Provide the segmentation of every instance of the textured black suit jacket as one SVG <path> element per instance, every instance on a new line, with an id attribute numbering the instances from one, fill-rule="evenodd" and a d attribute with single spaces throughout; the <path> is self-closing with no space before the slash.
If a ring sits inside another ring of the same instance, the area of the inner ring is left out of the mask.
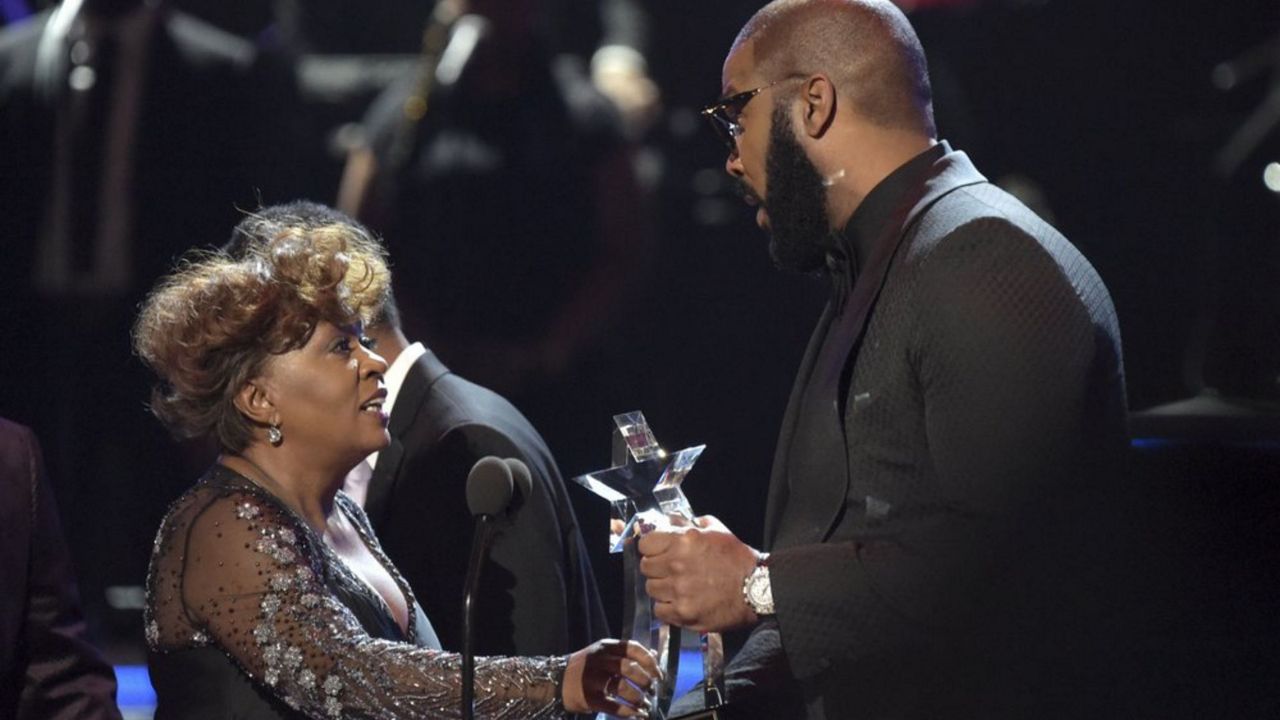
<path id="1" fill-rule="evenodd" d="M 854 216 L 837 253 L 854 257 L 830 265 L 859 267 L 850 292 L 827 306 L 805 355 L 783 424 L 769 494 L 765 534 L 778 615 L 757 627 L 731 668 L 731 700 L 757 717 L 1040 717 L 1087 712 L 1108 717 L 1117 709 L 1115 669 L 1099 651 L 1099 634 L 1117 630 L 1105 558 L 1112 535 L 1111 471 L 1125 448 L 1125 405 L 1119 332 L 1108 293 L 1092 267 L 1061 235 L 978 173 L 966 157 L 942 144 L 898 171 L 894 197 L 878 197 L 879 223 Z"/>
<path id="2" fill-rule="evenodd" d="M 463 588 L 474 525 L 464 497 L 467 473 L 478 459 L 487 455 L 518 458 L 528 465 L 533 479 L 533 495 L 520 501 L 495 539 L 477 598 L 476 653 L 543 655 L 566 653 L 608 634 L 603 608 L 564 483 L 545 443 L 528 421 L 503 397 L 453 374 L 429 350 L 411 369 L 393 407 L 390 422 L 391 445 L 380 453 L 366 499 L 366 510 L 386 552 L 405 575 L 447 650 L 460 650 Z"/>
<path id="3" fill-rule="evenodd" d="M 78 601 L 76 585 L 37 441 L 29 429 L 0 418 L 0 717 L 37 720 L 121 718 L 115 703 L 116 682 L 112 670 L 87 641 Z"/>

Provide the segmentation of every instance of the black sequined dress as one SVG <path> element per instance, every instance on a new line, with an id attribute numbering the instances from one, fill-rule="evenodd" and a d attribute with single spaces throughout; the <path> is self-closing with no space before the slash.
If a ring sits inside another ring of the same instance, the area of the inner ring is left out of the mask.
<path id="1" fill-rule="evenodd" d="M 375 557 L 386 567 L 404 593 L 413 616 L 407 634 L 400 629 L 381 597 L 352 573 L 311 528 L 277 498 L 231 469 L 217 464 L 171 507 L 156 537 L 148 578 L 146 624 L 150 674 L 157 693 L 157 720 L 231 718 L 459 718 L 460 656 L 440 650 L 435 634 L 404 579 L 383 554 L 360 507 L 339 492 L 335 507 L 348 516 Z M 476 716 L 488 718 L 549 718 L 563 715 L 557 692 L 567 659 L 557 658 L 478 658 L 476 664 Z"/>

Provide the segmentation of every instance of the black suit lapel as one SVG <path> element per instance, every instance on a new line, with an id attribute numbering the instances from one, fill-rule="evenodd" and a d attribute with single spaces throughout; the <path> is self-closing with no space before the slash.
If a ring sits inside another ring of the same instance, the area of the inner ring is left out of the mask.
<path id="1" fill-rule="evenodd" d="M 390 445 L 379 453 L 377 462 L 370 480 L 365 503 L 366 513 L 376 528 L 384 516 L 406 454 L 405 436 L 414 425 L 428 398 L 435 382 L 449 371 L 430 350 L 414 362 L 407 373 L 393 406 L 388 428 L 391 439 Z"/>
<path id="2" fill-rule="evenodd" d="M 384 519 L 388 499 L 404 455 L 404 446 L 399 437 L 392 435 L 390 445 L 378 453 L 378 459 L 368 485 L 364 508 L 372 524 L 376 527 L 380 526 Z"/>
<path id="3" fill-rule="evenodd" d="M 766 520 L 766 546 L 785 547 L 824 541 L 840 522 L 846 505 L 849 482 L 847 433 L 844 415 L 848 388 L 843 385 L 856 359 L 868 322 L 895 258 L 919 217 L 940 198 L 961 186 L 985 182 L 963 153 L 952 152 L 936 160 L 925 180 L 901 200 L 862 268 L 839 315 L 828 309 L 812 340 L 790 401 L 775 461 Z"/>
<path id="4" fill-rule="evenodd" d="M 788 501 L 789 493 L 788 460 L 799 419 L 805 389 L 810 381 L 818 355 L 828 331 L 834 312 L 832 305 L 827 303 L 812 335 L 796 376 L 781 426 L 772 468 L 765 518 L 763 547 L 767 550 L 772 548 L 778 532 L 778 525 Z"/>

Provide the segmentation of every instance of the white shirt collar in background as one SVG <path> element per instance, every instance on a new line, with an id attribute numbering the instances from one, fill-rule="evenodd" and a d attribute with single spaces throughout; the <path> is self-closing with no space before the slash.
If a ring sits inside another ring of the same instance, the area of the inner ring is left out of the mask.
<path id="1" fill-rule="evenodd" d="M 403 350 L 388 369 L 383 378 L 388 393 L 382 409 L 390 416 L 397 398 L 409 371 L 421 356 L 427 352 L 423 343 L 415 342 Z M 364 506 L 369 481 L 372 476 L 372 471 L 376 466 L 379 453 L 375 452 L 370 455 L 348 474 L 344 482 L 344 491 L 362 507 Z"/>

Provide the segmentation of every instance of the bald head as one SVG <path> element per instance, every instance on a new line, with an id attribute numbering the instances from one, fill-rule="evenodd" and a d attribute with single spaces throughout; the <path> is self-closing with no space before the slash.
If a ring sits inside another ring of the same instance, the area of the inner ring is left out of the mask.
<path id="1" fill-rule="evenodd" d="M 792 75 L 828 74 L 840 95 L 846 97 L 859 115 L 877 125 L 935 137 L 931 93 L 924 53 L 916 34 L 901 11 L 889 0 L 775 0 L 756 13 L 740 32 L 733 46 L 734 51 L 750 41 L 760 75 L 776 81 Z"/>

